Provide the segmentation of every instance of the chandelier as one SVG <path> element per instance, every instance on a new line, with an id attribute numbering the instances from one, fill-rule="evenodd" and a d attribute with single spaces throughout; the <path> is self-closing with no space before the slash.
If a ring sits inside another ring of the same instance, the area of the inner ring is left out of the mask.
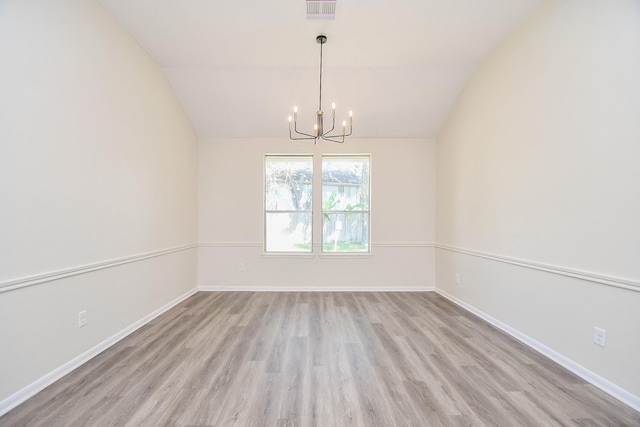
<path id="1" fill-rule="evenodd" d="M 316 123 L 314 126 L 313 134 L 301 132 L 297 129 L 297 116 L 298 112 L 297 107 L 294 107 L 293 116 L 288 116 L 289 126 L 289 135 L 291 140 L 302 140 L 313 139 L 315 145 L 319 139 L 337 143 L 344 143 L 345 137 L 352 135 L 352 111 L 349 111 L 349 132 L 346 134 L 347 126 L 347 121 L 342 121 L 342 130 L 340 134 L 335 128 L 335 122 L 336 108 L 335 103 L 332 103 L 332 118 L 331 129 L 325 132 L 323 120 L 324 114 L 322 107 L 322 73 L 323 69 L 322 64 L 322 46 L 327 42 L 327 37 L 319 34 L 316 38 L 317 43 L 320 44 L 320 51 L 319 106 L 316 115 Z M 293 134 L 292 131 L 292 122 L 293 124 Z"/>

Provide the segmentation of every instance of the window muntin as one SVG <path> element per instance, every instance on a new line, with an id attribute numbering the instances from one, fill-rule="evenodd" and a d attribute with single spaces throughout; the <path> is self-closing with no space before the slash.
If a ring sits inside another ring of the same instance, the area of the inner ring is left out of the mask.
<path id="1" fill-rule="evenodd" d="M 370 156 L 341 156 L 327 155 L 322 157 L 322 251 L 331 253 L 342 252 L 370 252 L 369 238 L 370 228 L 369 224 L 370 216 Z"/>
<path id="2" fill-rule="evenodd" d="M 312 252 L 312 237 L 313 207 L 312 202 L 313 196 L 313 157 L 308 155 L 302 156 L 289 156 L 267 155 L 265 159 L 265 252 L 299 252 L 308 253 Z"/>

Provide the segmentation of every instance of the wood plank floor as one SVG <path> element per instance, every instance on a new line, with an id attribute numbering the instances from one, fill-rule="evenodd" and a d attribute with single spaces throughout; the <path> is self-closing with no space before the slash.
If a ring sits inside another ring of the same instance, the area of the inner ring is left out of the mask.
<path id="1" fill-rule="evenodd" d="M 640 414 L 435 293 L 289 293 L 217 292 L 196 294 L 0 418 L 0 426 L 386 426 L 640 426 Z"/>

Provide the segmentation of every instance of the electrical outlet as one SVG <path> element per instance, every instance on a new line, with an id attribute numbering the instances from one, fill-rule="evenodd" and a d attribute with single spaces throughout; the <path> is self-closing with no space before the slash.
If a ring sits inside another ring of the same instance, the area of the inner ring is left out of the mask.
<path id="1" fill-rule="evenodd" d="M 606 334 L 606 330 L 596 327 L 595 326 L 594 337 L 594 343 L 602 347 L 606 346 L 605 345 Z"/>
<path id="2" fill-rule="evenodd" d="M 78 313 L 78 327 L 83 327 L 87 325 L 87 314 L 86 310 Z"/>
<path id="3" fill-rule="evenodd" d="M 245 271 L 245 267 L 244 263 L 239 263 L 239 271 L 243 272 Z"/>
<path id="4" fill-rule="evenodd" d="M 456 284 L 460 284 L 460 275 L 461 274 L 457 273 L 455 275 L 455 282 Z"/>

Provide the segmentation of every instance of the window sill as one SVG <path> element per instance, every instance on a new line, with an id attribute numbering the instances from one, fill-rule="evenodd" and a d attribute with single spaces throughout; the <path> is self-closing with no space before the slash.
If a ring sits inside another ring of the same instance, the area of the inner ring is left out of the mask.
<path id="1" fill-rule="evenodd" d="M 319 254 L 319 258 L 338 259 L 343 259 L 347 258 L 352 259 L 366 259 L 373 258 L 373 254 L 370 252 L 363 253 L 353 252 L 343 252 L 339 253 L 323 253 Z"/>
<path id="2" fill-rule="evenodd" d="M 315 258 L 315 254 L 311 253 L 284 252 L 262 252 L 261 257 L 266 259 L 273 258 L 280 258 L 301 259 L 310 259 Z"/>
<path id="3" fill-rule="evenodd" d="M 346 252 L 336 253 L 299 253 L 291 252 L 269 253 L 262 252 L 261 257 L 264 259 L 312 259 L 316 258 L 327 259 L 369 259 L 373 258 L 373 254 L 371 252 L 363 253 L 358 253 L 354 252 L 350 253 Z"/>

